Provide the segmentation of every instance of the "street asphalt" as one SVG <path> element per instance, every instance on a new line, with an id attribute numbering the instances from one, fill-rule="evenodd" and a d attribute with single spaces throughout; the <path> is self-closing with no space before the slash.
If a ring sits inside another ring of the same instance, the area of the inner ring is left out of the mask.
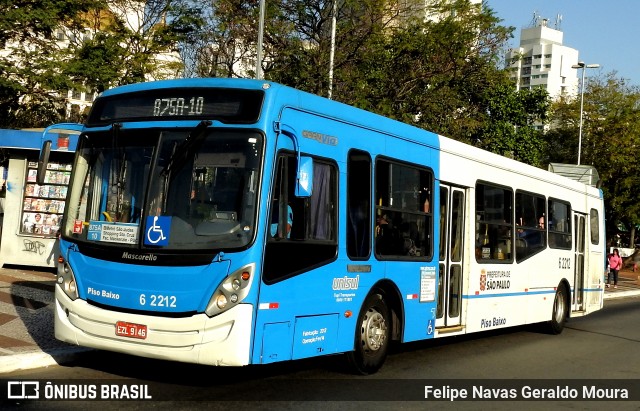
<path id="1" fill-rule="evenodd" d="M 55 339 L 53 323 L 54 319 L 54 297 L 55 275 L 53 269 L 49 270 L 23 266 L 0 267 L 0 375 L 19 370 L 38 368 L 64 363 L 72 360 L 78 354 L 89 349 L 61 342 Z M 640 273 L 631 271 L 622 271 L 617 288 L 605 288 L 605 300 L 640 295 Z"/>

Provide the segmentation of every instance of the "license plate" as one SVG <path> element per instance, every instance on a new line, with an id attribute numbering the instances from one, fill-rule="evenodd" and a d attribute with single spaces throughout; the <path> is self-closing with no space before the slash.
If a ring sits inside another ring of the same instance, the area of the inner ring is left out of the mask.
<path id="1" fill-rule="evenodd" d="M 132 338 L 142 339 L 146 339 L 147 335 L 147 326 L 145 325 L 126 322 L 120 321 L 116 323 L 116 336 L 122 336 Z"/>

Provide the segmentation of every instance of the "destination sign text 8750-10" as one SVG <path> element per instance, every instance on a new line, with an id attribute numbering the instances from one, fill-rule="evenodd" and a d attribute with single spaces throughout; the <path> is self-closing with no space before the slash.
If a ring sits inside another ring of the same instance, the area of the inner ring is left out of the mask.
<path id="1" fill-rule="evenodd" d="M 203 113 L 204 103 L 204 97 L 200 96 L 199 97 L 183 98 L 179 97 L 169 98 L 155 98 L 153 116 L 176 116 L 195 115 L 199 115 Z"/>

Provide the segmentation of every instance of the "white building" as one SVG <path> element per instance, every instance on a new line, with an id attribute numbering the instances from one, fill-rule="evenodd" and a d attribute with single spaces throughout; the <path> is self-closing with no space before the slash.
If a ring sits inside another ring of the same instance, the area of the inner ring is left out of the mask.
<path id="1" fill-rule="evenodd" d="M 558 29 L 559 22 L 556 22 L 556 28 L 548 27 L 548 20 L 535 17 L 533 26 L 521 29 L 520 42 L 520 47 L 509 51 L 507 66 L 512 70 L 511 77 L 515 82 L 518 90 L 522 89 L 543 88 L 547 90 L 552 99 L 562 96 L 575 96 L 578 89 L 578 77 L 577 70 L 572 68 L 578 61 L 578 50 L 563 45 L 563 32 Z"/>
<path id="2" fill-rule="evenodd" d="M 434 5 L 435 1 L 433 0 L 400 0 L 395 4 L 396 10 L 392 7 L 392 12 L 395 11 L 400 19 L 412 17 L 418 17 L 423 19 L 423 21 L 432 21 L 436 22 L 447 16 L 446 14 L 432 13 L 429 7 Z M 469 0 L 469 3 L 479 9 L 482 7 L 482 0 Z M 446 0 L 451 2 L 454 0 Z"/>

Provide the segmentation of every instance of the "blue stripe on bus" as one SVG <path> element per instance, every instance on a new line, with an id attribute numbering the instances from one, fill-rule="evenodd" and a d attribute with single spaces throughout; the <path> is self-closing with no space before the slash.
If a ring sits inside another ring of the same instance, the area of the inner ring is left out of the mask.
<path id="1" fill-rule="evenodd" d="M 547 291 L 539 291 L 517 292 L 510 293 L 492 294 L 470 295 L 463 295 L 463 298 L 468 299 L 488 298 L 497 297 L 508 297 L 528 295 L 552 294 L 556 291 L 554 290 L 549 290 Z"/>
<path id="2" fill-rule="evenodd" d="M 556 290 L 540 291 L 516 292 L 510 293 L 492 294 L 470 295 L 463 295 L 462 299 L 474 299 L 498 297 L 508 297 L 528 295 L 555 294 Z M 591 289 L 584 289 L 583 292 L 600 292 L 603 290 L 598 288 Z"/>

